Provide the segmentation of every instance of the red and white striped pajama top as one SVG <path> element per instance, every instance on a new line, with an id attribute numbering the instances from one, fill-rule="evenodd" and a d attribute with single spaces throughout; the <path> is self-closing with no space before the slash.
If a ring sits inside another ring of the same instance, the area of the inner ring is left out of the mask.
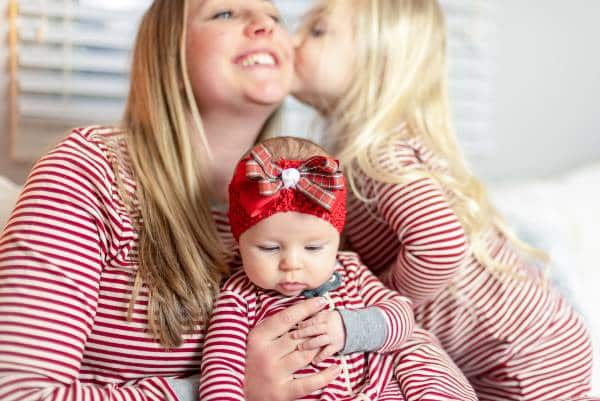
<path id="1" fill-rule="evenodd" d="M 450 205 L 448 196 L 432 178 L 418 178 L 404 184 L 392 184 L 378 181 L 362 173 L 357 180 L 360 191 L 374 201 L 364 202 L 354 195 L 350 195 L 346 231 L 350 248 L 358 253 L 365 264 L 388 285 L 414 301 L 416 322 L 437 336 L 446 350 L 471 381 L 481 400 L 553 400 L 580 397 L 590 390 L 591 350 L 589 335 L 581 319 L 555 290 L 541 280 L 539 271 L 512 249 L 508 241 L 492 227 L 485 238 L 491 253 L 497 260 L 508 263 L 517 262 L 517 271 L 526 273 L 531 280 L 521 280 L 509 275 L 494 274 L 477 261 L 470 252 L 467 238 L 459 220 Z M 416 140 L 397 141 L 379 156 L 386 171 L 393 174 L 402 174 L 414 169 L 428 169 L 443 172 L 446 168 L 444 162 Z"/>
<path id="2" fill-rule="evenodd" d="M 464 377 L 453 364 L 448 364 L 445 354 L 440 353 L 439 344 L 423 330 L 418 329 L 413 336 L 413 319 L 410 302 L 396 292 L 388 289 L 360 262 L 354 253 L 339 253 L 336 271 L 342 276 L 342 285 L 324 294 L 329 304 L 329 309 L 359 309 L 376 305 L 385 315 L 387 331 L 385 342 L 377 352 L 369 353 L 358 352 L 343 356 L 333 356 L 318 364 L 312 364 L 296 372 L 297 377 L 316 373 L 334 364 L 340 364 L 342 369 L 340 376 L 326 387 L 301 399 L 306 400 L 420 400 L 476 400 L 475 395 Z M 244 400 L 243 385 L 245 366 L 245 346 L 249 331 L 267 317 L 304 299 L 304 296 L 290 297 L 284 296 L 272 290 L 265 290 L 255 286 L 242 271 L 238 271 L 224 285 L 217 301 L 205 340 L 200 391 L 200 398 L 204 401 L 217 400 Z"/>
<path id="3" fill-rule="evenodd" d="M 136 302 L 132 322 L 126 318 L 137 267 L 138 237 L 117 188 L 111 160 L 122 160 L 104 144 L 121 133 L 111 128 L 90 127 L 73 131 L 68 138 L 37 163 L 30 175 L 14 211 L 0 239 L 0 401 L 39 401 L 105 401 L 176 400 L 176 395 L 165 378 L 175 378 L 197 374 L 200 367 L 203 330 L 199 326 L 193 334 L 187 335 L 182 346 L 167 350 L 150 336 L 147 321 L 147 288 L 143 288 Z M 125 185 L 133 196 L 133 183 L 125 173 Z"/>

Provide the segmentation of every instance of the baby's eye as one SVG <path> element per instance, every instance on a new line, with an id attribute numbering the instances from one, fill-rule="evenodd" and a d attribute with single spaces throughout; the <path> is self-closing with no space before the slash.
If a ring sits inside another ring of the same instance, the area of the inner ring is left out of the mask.
<path id="1" fill-rule="evenodd" d="M 265 252 L 275 252 L 280 249 L 278 248 L 280 247 L 273 245 L 257 245 L 257 248 L 262 251 Z"/>
<path id="2" fill-rule="evenodd" d="M 224 10 L 214 14 L 212 17 L 212 19 L 230 19 L 234 17 L 234 12 L 231 10 Z"/>
<path id="3" fill-rule="evenodd" d="M 281 16 L 276 14 L 273 14 L 269 16 L 272 20 L 278 24 L 281 24 L 282 20 Z"/>
<path id="4" fill-rule="evenodd" d="M 310 252 L 314 252 L 319 251 L 323 249 L 323 246 L 321 245 L 315 244 L 313 245 L 309 245 L 305 246 L 305 250 L 309 251 Z"/>

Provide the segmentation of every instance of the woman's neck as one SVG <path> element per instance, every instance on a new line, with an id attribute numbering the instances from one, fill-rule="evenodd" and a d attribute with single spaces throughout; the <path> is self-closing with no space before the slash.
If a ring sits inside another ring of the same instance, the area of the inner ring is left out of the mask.
<path id="1" fill-rule="evenodd" d="M 202 113 L 202 122 L 209 148 L 213 157 L 211 175 L 213 192 L 210 197 L 214 203 L 226 203 L 228 199 L 228 193 L 227 188 L 238 161 L 254 144 L 268 118 L 264 113 L 253 115 L 233 115 L 229 114 L 209 115 Z"/>

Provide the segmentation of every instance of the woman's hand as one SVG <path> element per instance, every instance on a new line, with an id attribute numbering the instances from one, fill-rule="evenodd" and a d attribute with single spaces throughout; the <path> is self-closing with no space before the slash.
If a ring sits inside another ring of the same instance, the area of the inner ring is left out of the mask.
<path id="1" fill-rule="evenodd" d="M 335 379 L 339 372 L 337 365 L 314 375 L 294 380 L 294 372 L 308 365 L 316 355 L 319 350 L 298 350 L 298 346 L 305 339 L 294 339 L 289 332 L 301 322 L 320 311 L 327 303 L 321 298 L 312 298 L 290 307 L 264 320 L 249 333 L 247 342 L 246 365 L 244 390 L 247 401 L 292 401 L 322 388 Z"/>
<path id="2" fill-rule="evenodd" d="M 318 363 L 342 350 L 345 343 L 345 330 L 341 315 L 338 311 L 325 310 L 318 313 L 314 316 L 300 323 L 297 330 L 292 333 L 292 338 L 304 340 L 298 347 L 299 350 L 320 350 L 313 360 L 314 363 Z"/>

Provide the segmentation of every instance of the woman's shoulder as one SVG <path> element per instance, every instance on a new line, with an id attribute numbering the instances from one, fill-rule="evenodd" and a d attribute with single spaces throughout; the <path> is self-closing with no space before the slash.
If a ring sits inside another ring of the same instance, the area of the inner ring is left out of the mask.
<path id="1" fill-rule="evenodd" d="M 125 141 L 123 131 L 116 127 L 96 126 L 90 126 L 88 127 L 74 128 L 63 140 L 44 156 L 40 160 L 37 164 L 42 164 L 48 160 L 62 160 L 65 166 L 68 167 L 68 162 L 85 161 L 92 167 L 99 169 L 111 167 L 114 159 L 122 159 L 126 153 Z"/>
<path id="2" fill-rule="evenodd" d="M 38 160 L 34 169 L 46 169 L 50 166 L 54 168 L 73 172 L 80 176 L 85 175 L 89 178 L 101 178 L 112 181 L 117 170 L 129 177 L 131 171 L 124 131 L 117 127 L 111 126 L 90 126 L 88 127 L 74 128 L 69 134 L 48 153 Z"/>
<path id="3" fill-rule="evenodd" d="M 71 193 L 79 198 L 84 198 L 95 204 L 108 202 L 112 204 L 116 193 L 114 184 L 117 182 L 116 171 L 122 171 L 122 166 L 128 165 L 122 131 L 114 127 L 92 126 L 81 128 L 75 128 L 57 145 L 49 152 L 38 160 L 34 166 L 26 183 L 26 188 L 51 187 L 64 194 Z"/>

